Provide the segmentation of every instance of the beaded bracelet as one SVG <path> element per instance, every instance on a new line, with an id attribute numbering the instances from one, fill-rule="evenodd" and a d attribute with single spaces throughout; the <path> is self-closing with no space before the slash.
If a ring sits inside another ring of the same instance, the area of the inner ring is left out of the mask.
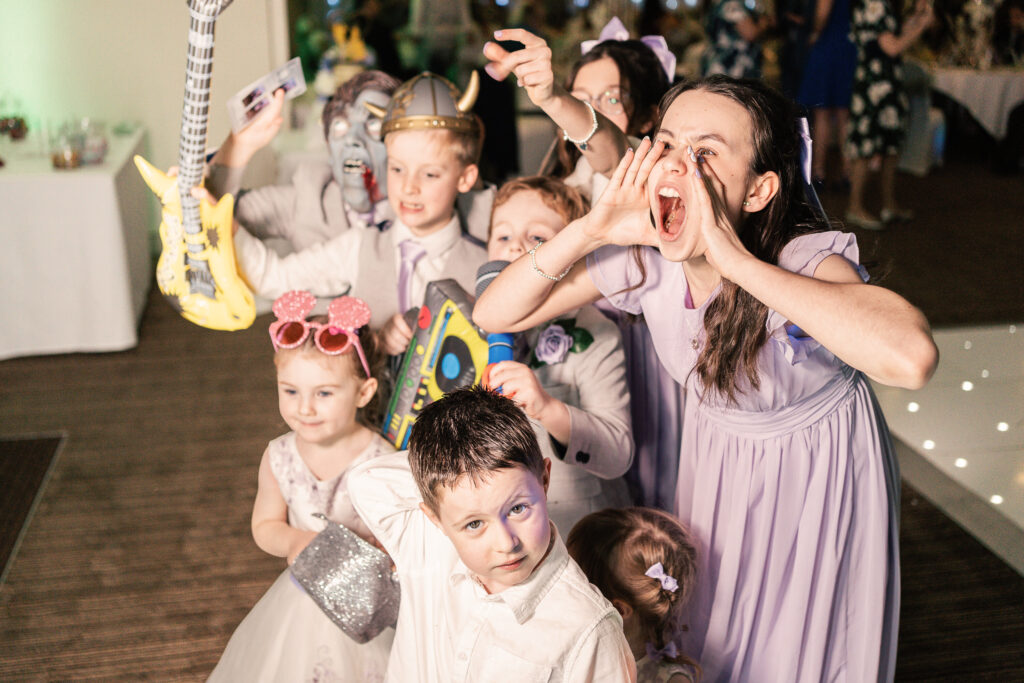
<path id="1" fill-rule="evenodd" d="M 592 126 L 588 134 L 583 138 L 578 140 L 570 137 L 567 132 L 563 129 L 563 139 L 574 144 L 582 151 L 587 150 L 589 141 L 597 131 L 599 126 L 595 110 L 593 106 L 588 101 L 582 101 L 589 110 L 592 121 Z"/>
<path id="2" fill-rule="evenodd" d="M 538 274 L 547 279 L 556 282 L 560 281 L 570 272 L 572 265 L 568 266 L 559 276 L 553 276 L 545 272 L 538 267 L 535 256 L 536 252 L 540 246 L 545 243 L 542 241 L 538 241 L 528 252 L 530 256 L 533 270 Z"/>

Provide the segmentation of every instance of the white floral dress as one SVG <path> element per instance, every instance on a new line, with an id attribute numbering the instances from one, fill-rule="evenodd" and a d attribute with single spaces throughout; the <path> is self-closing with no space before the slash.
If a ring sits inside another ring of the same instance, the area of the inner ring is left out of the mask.
<path id="1" fill-rule="evenodd" d="M 208 680 L 212 683 L 274 683 L 281 681 L 324 683 L 383 683 L 395 629 L 389 628 L 363 645 L 349 638 L 319 607 L 292 576 L 289 569 L 285 569 L 239 625 Z M 272 473 L 288 505 L 289 524 L 300 529 L 320 531 L 326 524 L 313 515 L 319 513 L 365 537 L 369 536 L 369 530 L 355 512 L 347 491 L 347 474 L 352 468 L 370 459 L 394 450 L 381 436 L 375 436 L 344 472 L 329 480 L 318 479 L 298 453 L 294 431 L 270 441 L 268 452 Z"/>
<path id="2" fill-rule="evenodd" d="M 846 144 L 846 153 L 849 158 L 869 158 L 878 155 L 898 155 L 903 139 L 908 102 L 904 91 L 901 58 L 887 55 L 879 46 L 878 37 L 884 33 L 899 34 L 899 23 L 889 0 L 854 0 L 850 36 L 857 48 L 857 62 L 850 105 L 850 119 Z"/>

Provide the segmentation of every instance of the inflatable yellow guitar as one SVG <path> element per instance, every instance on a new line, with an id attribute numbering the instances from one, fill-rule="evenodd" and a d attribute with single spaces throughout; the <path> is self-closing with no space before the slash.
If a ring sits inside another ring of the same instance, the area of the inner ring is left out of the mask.
<path id="1" fill-rule="evenodd" d="M 232 237 L 233 197 L 225 194 L 215 207 L 192 197 L 191 190 L 202 183 L 214 38 L 214 24 L 219 14 L 233 0 L 189 0 L 190 21 L 185 94 L 179 143 L 179 173 L 176 178 L 159 171 L 139 156 L 135 156 L 135 162 L 146 183 L 162 202 L 162 220 L 159 231 L 162 247 L 156 270 L 157 285 L 168 301 L 189 321 L 210 329 L 233 330 L 248 328 L 256 317 L 253 295 L 237 271 Z"/>

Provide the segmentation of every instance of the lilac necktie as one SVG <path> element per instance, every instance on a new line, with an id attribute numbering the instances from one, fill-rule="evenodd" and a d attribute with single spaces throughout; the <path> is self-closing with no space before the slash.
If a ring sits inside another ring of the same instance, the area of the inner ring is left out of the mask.
<path id="1" fill-rule="evenodd" d="M 416 264 L 426 253 L 425 247 L 413 240 L 407 239 L 399 243 L 401 261 L 398 284 L 398 291 L 399 313 L 407 312 L 413 305 L 412 300 L 412 273 Z"/>

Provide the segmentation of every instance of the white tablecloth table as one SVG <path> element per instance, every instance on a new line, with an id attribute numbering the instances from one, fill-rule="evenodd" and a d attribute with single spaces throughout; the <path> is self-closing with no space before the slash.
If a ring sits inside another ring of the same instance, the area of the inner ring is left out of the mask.
<path id="1" fill-rule="evenodd" d="M 1024 103 L 1024 70 L 1009 68 L 996 68 L 985 70 L 928 65 L 927 69 L 933 77 L 932 88 L 963 105 L 982 127 L 998 141 L 1006 137 L 1008 119 L 1013 109 Z"/>
<path id="2" fill-rule="evenodd" d="M 6 164 L 0 171 L 0 359 L 30 355 L 123 350 L 137 345 L 137 329 L 152 277 L 152 264 L 148 242 L 150 194 L 131 160 L 133 155 L 141 152 L 143 131 L 124 136 L 110 135 L 108 152 L 103 163 L 66 170 L 53 169 L 50 158 L 31 140 L 4 143 L 0 153 Z"/>

